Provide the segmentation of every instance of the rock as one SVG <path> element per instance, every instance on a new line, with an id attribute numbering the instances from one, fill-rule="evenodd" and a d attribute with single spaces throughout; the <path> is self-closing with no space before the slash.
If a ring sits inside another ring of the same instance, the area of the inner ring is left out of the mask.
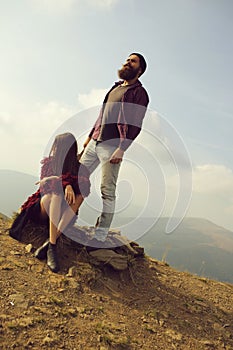
<path id="1" fill-rule="evenodd" d="M 20 252 L 11 250 L 10 253 L 12 255 L 17 256 L 21 256 L 22 254 Z"/>
<path id="2" fill-rule="evenodd" d="M 33 325 L 34 322 L 32 317 L 23 317 L 25 318 L 20 318 L 18 321 L 18 325 L 23 328 L 26 327 Z"/>
<path id="3" fill-rule="evenodd" d="M 174 331 L 175 330 L 170 329 L 169 328 L 166 332 L 167 335 L 174 340 L 179 341 L 183 340 L 182 339 L 182 334 Z"/>
<path id="4" fill-rule="evenodd" d="M 135 255 L 140 256 L 144 256 L 144 248 L 139 246 L 134 246 L 133 249 L 138 253 Z"/>
<path id="5" fill-rule="evenodd" d="M 215 347 L 216 344 L 213 342 L 208 340 L 204 340 L 200 342 L 207 347 L 213 347 L 211 348 Z"/>
<path id="6" fill-rule="evenodd" d="M 68 284 L 69 288 L 74 289 L 80 290 L 81 288 L 81 287 L 80 283 L 75 280 L 72 278 L 70 280 L 69 278 Z"/>
<path id="7" fill-rule="evenodd" d="M 217 323 L 214 323 L 213 326 L 214 330 L 217 331 L 224 331 L 224 329 L 221 324 Z"/>
<path id="8" fill-rule="evenodd" d="M 27 309 L 29 305 L 29 300 L 26 299 L 24 294 L 19 293 L 17 294 L 13 294 L 9 295 L 9 303 L 13 306 L 20 308 L 22 308 Z"/>
<path id="9" fill-rule="evenodd" d="M 91 257 L 93 257 L 97 262 L 98 263 L 103 263 L 105 266 L 106 264 L 111 266 L 116 270 L 124 270 L 128 268 L 128 257 L 117 253 L 111 250 L 107 249 L 98 249 L 100 250 L 96 250 L 89 253 Z"/>
<path id="10" fill-rule="evenodd" d="M 28 244 L 25 246 L 25 250 L 27 253 L 31 253 L 33 248 L 32 244 L 30 244 L 32 243 Z"/>
<path id="11" fill-rule="evenodd" d="M 77 272 L 77 268 L 75 266 L 71 266 L 73 267 L 70 267 L 67 274 L 65 275 L 68 277 L 75 277 L 75 276 Z"/>
<path id="12" fill-rule="evenodd" d="M 47 346 L 52 345 L 56 342 L 56 340 L 48 335 L 43 339 L 42 344 L 45 345 L 49 345 Z"/>
<path id="13" fill-rule="evenodd" d="M 110 238 L 111 237 L 107 238 L 113 243 L 113 247 L 119 247 L 128 254 L 133 256 L 137 256 L 138 254 L 138 253 L 135 248 L 137 247 L 132 247 L 131 242 L 125 237 L 117 234 Z"/>
<path id="14" fill-rule="evenodd" d="M 41 263 L 38 263 L 34 265 L 29 265 L 29 270 L 31 270 L 31 271 L 39 273 L 43 273 L 46 268 L 46 265 Z"/>
<path id="15" fill-rule="evenodd" d="M 0 263 L 1 265 L 4 261 L 5 263 L 6 258 L 5 260 L 5 257 L 0 257 Z"/>

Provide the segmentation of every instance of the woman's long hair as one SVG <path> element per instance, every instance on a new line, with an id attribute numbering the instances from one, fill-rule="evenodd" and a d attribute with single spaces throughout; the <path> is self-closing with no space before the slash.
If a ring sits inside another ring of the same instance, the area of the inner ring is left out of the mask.
<path id="1" fill-rule="evenodd" d="M 78 149 L 77 142 L 74 136 L 70 133 L 65 133 L 63 134 L 57 135 L 51 148 L 49 156 L 53 158 L 53 168 L 54 174 L 59 176 L 68 173 L 75 175 L 77 175 L 78 169 L 78 158 L 77 160 L 78 153 Z"/>

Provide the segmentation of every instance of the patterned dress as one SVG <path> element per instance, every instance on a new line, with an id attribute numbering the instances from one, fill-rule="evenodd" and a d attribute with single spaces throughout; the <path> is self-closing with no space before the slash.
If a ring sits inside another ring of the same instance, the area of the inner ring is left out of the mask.
<path id="1" fill-rule="evenodd" d="M 51 193 L 61 194 L 64 195 L 64 192 L 67 185 L 71 185 L 76 196 L 77 195 L 81 195 L 86 198 L 90 192 L 90 182 L 89 177 L 90 175 L 88 170 L 85 166 L 78 162 L 77 165 L 77 173 L 75 174 L 67 173 L 63 174 L 56 179 L 48 180 L 45 184 L 40 186 L 38 190 L 29 197 L 22 205 L 20 214 L 16 218 L 13 223 L 9 231 L 10 236 L 18 240 L 20 240 L 24 226 L 27 224 L 28 220 L 31 220 L 37 223 L 43 223 L 40 220 L 40 201 L 43 195 Z M 42 166 L 40 179 L 54 175 L 53 169 L 52 167 L 53 157 L 45 157 L 41 162 Z M 48 224 L 48 221 L 45 222 Z"/>

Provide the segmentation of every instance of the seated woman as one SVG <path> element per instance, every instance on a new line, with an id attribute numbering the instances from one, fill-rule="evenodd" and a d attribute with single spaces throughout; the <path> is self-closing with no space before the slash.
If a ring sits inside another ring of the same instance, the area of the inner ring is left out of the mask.
<path id="1" fill-rule="evenodd" d="M 39 181 L 40 187 L 37 192 L 32 195 L 28 199 L 21 207 L 21 212 L 13 223 L 9 231 L 10 235 L 15 239 L 19 239 L 23 228 L 29 219 L 37 223 L 48 223 L 49 235 L 49 239 L 45 241 L 43 245 L 36 250 L 35 255 L 39 260 L 47 257 L 47 264 L 53 272 L 59 272 L 59 265 L 56 250 L 56 243 L 58 238 L 71 222 L 75 221 L 78 210 L 84 198 L 89 195 L 90 189 L 89 173 L 86 167 L 79 163 L 78 158 L 78 147 L 75 137 L 70 133 L 65 133 L 60 135 L 56 136 L 50 151 L 49 156 L 42 160 L 41 176 Z"/>

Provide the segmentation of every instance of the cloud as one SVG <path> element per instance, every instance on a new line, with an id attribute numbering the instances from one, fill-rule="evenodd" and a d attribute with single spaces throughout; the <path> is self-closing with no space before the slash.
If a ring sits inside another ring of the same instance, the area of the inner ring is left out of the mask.
<path id="1" fill-rule="evenodd" d="M 92 89 L 89 93 L 85 94 L 79 94 L 78 97 L 78 102 L 81 108 L 85 109 L 96 106 L 101 106 L 102 103 L 106 93 L 107 93 L 108 90 L 106 89 Z"/>
<path id="2" fill-rule="evenodd" d="M 221 164 L 202 164 L 193 168 L 192 175 L 192 193 L 191 200 L 186 216 L 202 217 L 210 220 L 231 230 L 233 230 L 232 220 L 233 208 L 233 171 L 227 167 Z M 166 199 L 165 214 L 170 213 L 171 207 L 171 203 L 173 203 L 177 194 L 177 189 L 179 189 L 179 180 L 180 182 L 179 174 L 175 174 L 165 171 L 166 179 L 166 189 L 167 187 Z M 184 175 L 183 182 L 186 186 L 186 180 Z"/>
<path id="3" fill-rule="evenodd" d="M 227 195 L 229 198 L 229 194 L 233 195 L 233 174 L 232 170 L 223 165 L 213 164 L 203 164 L 205 165 L 195 166 L 193 173 L 193 188 L 194 192 L 206 194 Z"/>
<path id="4" fill-rule="evenodd" d="M 36 8 L 40 10 L 44 10 L 47 12 L 67 12 L 71 11 L 74 5 L 78 3 L 81 3 L 81 1 L 73 0 L 32 0 L 32 2 Z"/>
<path id="5" fill-rule="evenodd" d="M 49 13 L 68 13 L 73 11 L 74 10 L 78 10 L 80 14 L 80 10 L 88 9 L 92 8 L 102 10 L 107 10 L 112 8 L 119 0 L 31 0 L 32 3 L 36 9 L 48 12 Z"/>
<path id="6" fill-rule="evenodd" d="M 27 99 L 1 93 L 0 98 L 2 102 L 0 114 L 0 131 L 1 143 L 0 147 L 1 169 L 9 169 L 21 171 L 30 174 L 37 175 L 39 162 L 43 155 L 47 150 L 47 145 L 54 133 L 61 133 L 65 131 L 72 131 L 76 137 L 80 138 L 81 134 L 85 139 L 98 115 L 99 109 L 105 94 L 106 90 L 102 89 L 94 89 L 86 94 L 79 94 L 76 105 L 68 105 L 56 100 L 52 100 L 44 103 L 42 102 L 30 101 Z M 83 140 L 78 139 L 79 147 L 81 147 Z M 92 106 L 98 106 L 94 108 L 89 108 Z M 83 112 L 76 113 L 81 110 Z"/>
<path id="7" fill-rule="evenodd" d="M 55 101 L 50 101 L 44 104 L 40 103 L 36 103 L 17 105 L 12 99 L 12 106 L 10 111 L 6 113 L 2 112 L 0 115 L 0 125 L 1 145 L 0 149 L 1 163 L 1 169 L 9 169 L 21 171 L 31 174 L 36 174 L 39 162 L 43 154 L 48 141 L 58 127 L 62 124 L 75 113 L 75 108 Z"/>
<path id="8" fill-rule="evenodd" d="M 88 3 L 93 6 L 102 9 L 100 8 L 104 9 L 113 7 L 119 0 L 88 0 Z"/>
<path id="9" fill-rule="evenodd" d="M 205 164 L 197 166 L 193 169 L 193 193 L 188 215 L 190 216 L 203 217 L 208 219 L 233 231 L 232 219 L 233 209 L 233 174 L 232 170 L 221 164 Z"/>

